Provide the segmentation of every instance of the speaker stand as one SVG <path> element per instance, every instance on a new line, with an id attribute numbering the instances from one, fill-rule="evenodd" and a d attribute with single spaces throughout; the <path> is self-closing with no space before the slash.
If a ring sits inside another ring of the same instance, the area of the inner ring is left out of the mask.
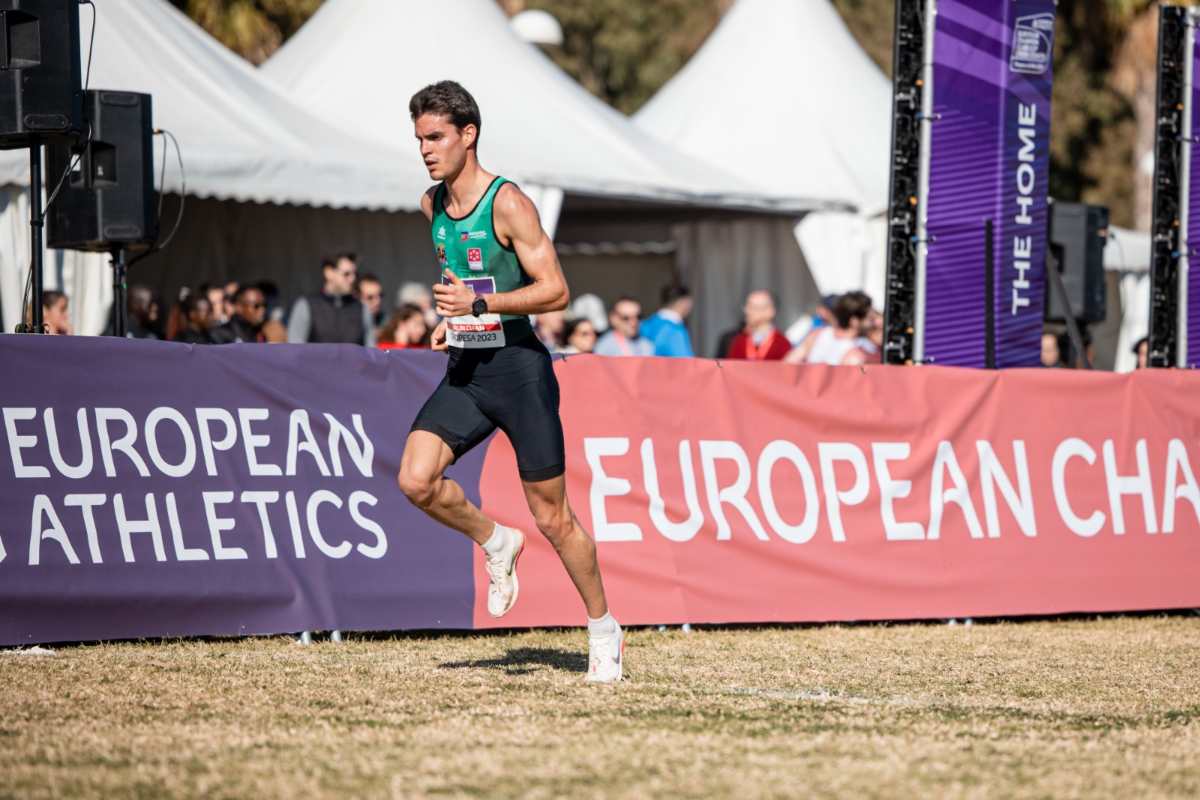
<path id="1" fill-rule="evenodd" d="M 30 266 L 32 291 L 31 304 L 31 323 L 27 328 L 21 319 L 17 331 L 38 334 L 44 333 L 43 320 L 43 240 L 44 212 L 42 202 L 42 144 L 35 139 L 30 146 L 30 236 L 31 258 Z"/>
<path id="2" fill-rule="evenodd" d="M 127 333 L 128 310 L 127 305 L 127 277 L 124 247 L 114 247 L 112 251 L 113 287 L 112 328 L 113 336 L 124 338 Z"/>

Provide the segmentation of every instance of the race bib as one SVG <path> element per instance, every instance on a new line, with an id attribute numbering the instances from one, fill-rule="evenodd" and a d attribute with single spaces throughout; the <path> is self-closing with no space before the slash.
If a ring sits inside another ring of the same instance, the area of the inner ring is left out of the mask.
<path id="1" fill-rule="evenodd" d="M 480 316 L 468 315 L 447 318 L 447 344 L 452 347 L 468 349 L 499 348 L 505 346 L 505 336 L 500 315 L 488 313 Z M 471 287 L 477 296 L 495 293 L 495 283 L 492 277 L 463 279 L 464 283 Z M 449 279 L 443 275 L 443 283 L 450 283 Z"/>

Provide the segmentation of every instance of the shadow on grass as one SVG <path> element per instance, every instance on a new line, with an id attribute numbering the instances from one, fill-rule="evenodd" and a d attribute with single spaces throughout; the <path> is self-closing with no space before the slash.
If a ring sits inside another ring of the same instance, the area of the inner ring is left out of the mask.
<path id="1" fill-rule="evenodd" d="M 562 649 L 521 647 L 510 649 L 504 656 L 497 658 L 441 663 L 439 669 L 502 669 L 509 675 L 522 675 L 536 672 L 536 667 L 543 666 L 569 672 L 585 672 L 587 668 L 587 658 L 584 653 Z"/>

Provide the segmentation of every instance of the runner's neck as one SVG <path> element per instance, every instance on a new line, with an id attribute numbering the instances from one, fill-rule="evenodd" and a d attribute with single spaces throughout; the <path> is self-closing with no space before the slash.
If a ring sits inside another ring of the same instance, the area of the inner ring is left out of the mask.
<path id="1" fill-rule="evenodd" d="M 497 176 L 485 171 L 473 158 L 469 158 L 468 162 L 458 174 L 445 180 L 445 206 L 452 216 L 461 216 L 477 205 Z"/>

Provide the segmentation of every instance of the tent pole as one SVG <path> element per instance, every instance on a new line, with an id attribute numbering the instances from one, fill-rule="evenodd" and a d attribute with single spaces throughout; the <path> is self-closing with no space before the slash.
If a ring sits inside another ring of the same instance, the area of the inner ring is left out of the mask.
<path id="1" fill-rule="evenodd" d="M 918 179 L 917 244 L 916 257 L 914 306 L 913 362 L 920 365 L 926 361 L 925 346 L 926 304 L 927 296 L 926 272 L 929 246 L 928 235 L 928 207 L 931 158 L 931 144 L 934 102 L 933 93 L 935 21 L 937 10 L 937 0 L 926 0 L 924 22 L 925 30 L 922 75 L 922 93 L 919 174 Z"/>
<path id="2" fill-rule="evenodd" d="M 1186 17 L 1183 108 L 1182 135 L 1180 158 L 1181 174 L 1179 194 L 1180 198 L 1179 210 L 1181 229 L 1177 267 L 1178 293 L 1177 318 L 1177 367 L 1186 368 L 1189 364 L 1188 319 L 1188 278 L 1192 240 L 1189 224 L 1190 210 L 1190 170 L 1193 145 L 1194 77 L 1196 34 L 1196 10 L 1190 9 Z"/>

